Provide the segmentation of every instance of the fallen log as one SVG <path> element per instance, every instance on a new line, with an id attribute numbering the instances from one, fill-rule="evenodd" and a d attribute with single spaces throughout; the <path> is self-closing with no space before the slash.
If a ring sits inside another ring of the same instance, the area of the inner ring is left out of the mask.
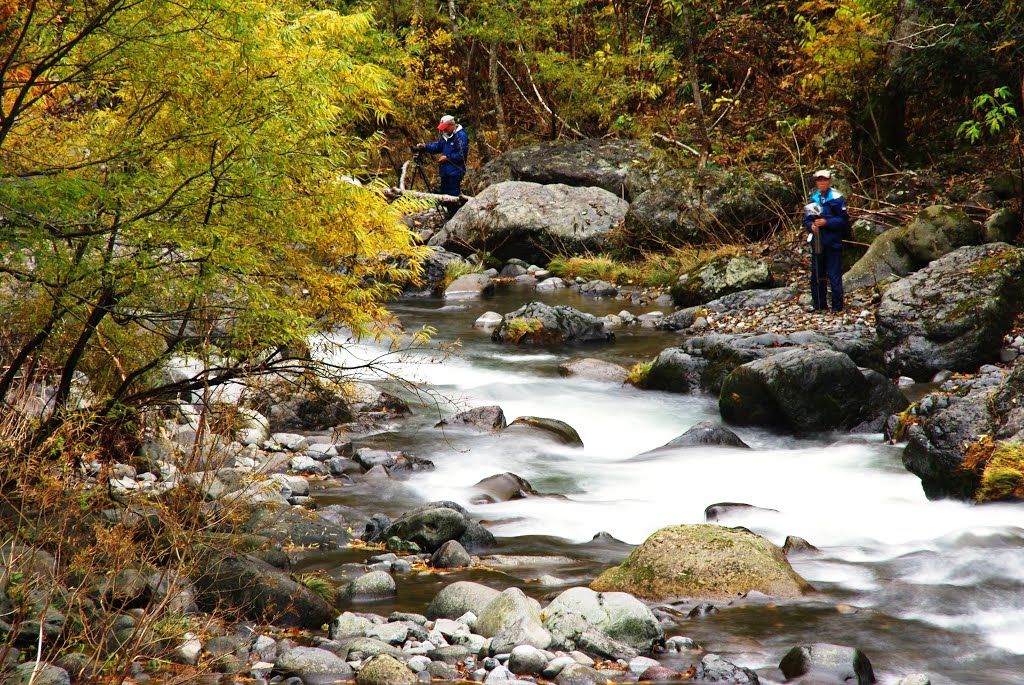
<path id="1" fill-rule="evenodd" d="M 398 186 L 389 188 L 384 191 L 386 197 L 392 200 L 400 196 L 406 196 L 421 199 L 426 199 L 433 200 L 441 204 L 464 204 L 473 198 L 464 194 L 457 196 L 409 190 L 405 188 L 405 183 L 409 167 L 412 163 L 412 159 L 403 163 Z"/>

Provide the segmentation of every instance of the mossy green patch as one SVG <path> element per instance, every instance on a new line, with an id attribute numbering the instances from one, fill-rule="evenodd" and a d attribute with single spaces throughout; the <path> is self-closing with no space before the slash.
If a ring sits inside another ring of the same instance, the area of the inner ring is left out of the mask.
<path id="1" fill-rule="evenodd" d="M 1012 500 L 1024 500 L 1024 445 L 1018 442 L 1007 442 L 1000 445 L 995 449 L 982 474 L 981 481 L 976 494 L 976 499 L 979 503 Z"/>

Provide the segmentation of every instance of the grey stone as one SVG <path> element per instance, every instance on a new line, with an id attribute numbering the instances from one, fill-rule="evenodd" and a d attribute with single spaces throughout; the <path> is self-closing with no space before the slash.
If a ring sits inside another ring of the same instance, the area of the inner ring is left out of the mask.
<path id="1" fill-rule="evenodd" d="M 767 263 L 745 256 L 720 257 L 698 266 L 680 277 L 671 289 L 672 301 L 678 306 L 687 307 L 703 304 L 730 294 L 757 288 L 769 288 L 775 283 Z"/>
<path id="2" fill-rule="evenodd" d="M 500 594 L 498 590 L 476 583 L 465 581 L 459 581 L 445 587 L 436 595 L 427 608 L 425 613 L 428 618 L 447 618 L 456 619 L 468 612 L 472 612 L 478 616 L 488 604 Z"/>
<path id="3" fill-rule="evenodd" d="M 452 568 L 467 567 L 472 564 L 472 559 L 464 547 L 455 540 L 449 540 L 443 544 L 432 556 L 429 563 L 435 568 Z"/>
<path id="4" fill-rule="evenodd" d="M 513 673 L 520 675 L 536 675 L 541 673 L 549 661 L 548 656 L 541 650 L 529 645 L 521 645 L 514 648 L 511 652 L 508 664 L 508 669 Z"/>
<path id="5" fill-rule="evenodd" d="M 64 669 L 45 662 L 30 661 L 16 666 L 5 678 L 5 685 L 27 685 L 31 684 L 36 685 L 70 685 L 70 677 Z"/>
<path id="6" fill-rule="evenodd" d="M 396 658 L 387 654 L 378 654 L 365 663 L 359 672 L 356 681 L 359 685 L 414 685 L 420 683 L 415 674 L 404 664 Z"/>
<path id="7" fill-rule="evenodd" d="M 434 427 L 467 428 L 472 428 L 480 430 L 500 430 L 506 427 L 505 415 L 500 407 L 495 405 L 476 407 L 476 408 L 460 412 L 454 416 L 440 422 Z"/>
<path id="8" fill-rule="evenodd" d="M 467 274 L 457 278 L 446 287 L 444 294 L 445 299 L 452 299 L 456 300 L 465 299 L 473 299 L 492 294 L 495 286 L 489 277 L 482 274 Z"/>
<path id="9" fill-rule="evenodd" d="M 614 335 L 606 330 L 603 320 L 565 305 L 550 306 L 540 302 L 531 302 L 504 316 L 501 323 L 492 331 L 492 341 L 514 344 L 553 345 L 571 343 L 583 343 L 608 342 L 614 339 Z M 520 323 L 512 323 L 518 319 Z"/>
<path id="10" fill-rule="evenodd" d="M 335 654 L 327 650 L 313 647 L 294 647 L 278 656 L 275 666 L 278 671 L 286 675 L 293 675 L 302 678 L 304 682 L 310 682 L 315 676 L 318 682 L 327 682 L 331 679 L 351 679 L 353 671 L 349 665 Z"/>
<path id="11" fill-rule="evenodd" d="M 354 601 L 373 601 L 391 597 L 397 594 L 397 588 L 394 580 L 389 573 L 382 571 L 373 571 L 353 580 L 349 587 L 349 596 Z"/>
<path id="12" fill-rule="evenodd" d="M 560 376 L 575 377 L 591 380 L 621 384 L 625 381 L 629 371 L 620 365 L 598 359 L 580 358 L 561 363 L 559 367 Z"/>
<path id="13" fill-rule="evenodd" d="M 660 624 L 649 608 L 634 597 L 625 593 L 615 592 L 598 593 L 588 588 L 578 587 L 561 592 L 543 611 L 543 625 L 552 633 L 552 647 L 567 650 L 585 648 L 579 642 L 590 630 L 637 651 L 646 651 L 664 635 Z"/>
<path id="14" fill-rule="evenodd" d="M 429 243 L 457 250 L 489 249 L 499 259 L 517 256 L 539 261 L 549 254 L 561 252 L 571 254 L 583 251 L 600 252 L 605 246 L 610 232 L 624 220 L 629 206 L 627 202 L 604 190 L 592 187 L 577 188 L 560 184 L 546 185 L 511 181 L 490 186 L 472 199 L 438 233 L 431 237 Z"/>

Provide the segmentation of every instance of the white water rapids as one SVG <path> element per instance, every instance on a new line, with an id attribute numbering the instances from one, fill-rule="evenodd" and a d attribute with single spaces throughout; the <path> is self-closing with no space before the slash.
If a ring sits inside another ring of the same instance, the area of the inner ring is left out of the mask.
<path id="1" fill-rule="evenodd" d="M 538 491 L 565 494 L 569 499 L 535 498 L 469 507 L 474 515 L 497 523 L 490 528 L 497 536 L 548 535 L 584 542 L 600 531 L 636 545 L 662 525 L 704 522 L 704 507 L 719 502 L 742 502 L 761 508 L 727 519 L 725 525 L 742 525 L 781 545 L 788 534 L 803 537 L 821 550 L 820 554 L 793 557 L 794 568 L 816 588 L 854 606 L 969 636 L 1021 679 L 980 679 L 974 682 L 1024 682 L 1019 655 L 1024 655 L 1024 507 L 926 500 L 918 479 L 902 467 L 899 448 L 884 444 L 880 436 L 783 437 L 764 430 L 736 430 L 753 449 L 685 448 L 643 454 L 668 442 L 699 421 L 719 418 L 714 398 L 645 391 L 554 375 L 558 362 L 595 353 L 594 348 L 536 351 L 501 347 L 468 326 L 485 305 L 474 305 L 438 336 L 463 337 L 464 351 L 442 363 L 431 363 L 421 354 L 390 363 L 389 372 L 426 383 L 447 397 L 461 398 L 460 408 L 497 404 L 509 420 L 526 415 L 559 419 L 576 428 L 586 447 L 574 449 L 522 438 L 472 437 L 432 429 L 438 414 L 454 414 L 456 406 L 442 406 L 411 429 L 414 453 L 432 460 L 437 470 L 415 475 L 415 484 L 429 500 L 448 499 L 468 505 L 478 480 L 507 470 L 526 478 Z M 441 323 L 436 312 L 420 305 L 399 309 L 405 324 Z M 350 361 L 380 352 L 374 345 L 353 345 L 337 361 Z M 963 678 L 947 679 L 933 673 L 933 683 L 972 682 Z M 660 348 L 673 344 L 667 336 Z"/>

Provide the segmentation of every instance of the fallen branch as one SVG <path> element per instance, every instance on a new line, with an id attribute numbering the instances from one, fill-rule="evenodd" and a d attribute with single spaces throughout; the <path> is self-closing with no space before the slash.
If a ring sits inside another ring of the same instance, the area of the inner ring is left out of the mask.
<path id="1" fill-rule="evenodd" d="M 652 133 L 653 137 L 685 150 L 699 157 L 700 156 L 700 152 L 688 145 L 679 141 L 669 138 L 661 133 Z"/>
<path id="2" fill-rule="evenodd" d="M 433 200 L 441 204 L 463 204 L 474 198 L 473 197 L 462 194 L 458 196 L 434 193 L 430 193 L 410 190 L 406 190 L 400 187 L 391 187 L 383 191 L 386 197 L 392 200 L 400 196 L 405 196 L 420 199 L 424 199 Z"/>

